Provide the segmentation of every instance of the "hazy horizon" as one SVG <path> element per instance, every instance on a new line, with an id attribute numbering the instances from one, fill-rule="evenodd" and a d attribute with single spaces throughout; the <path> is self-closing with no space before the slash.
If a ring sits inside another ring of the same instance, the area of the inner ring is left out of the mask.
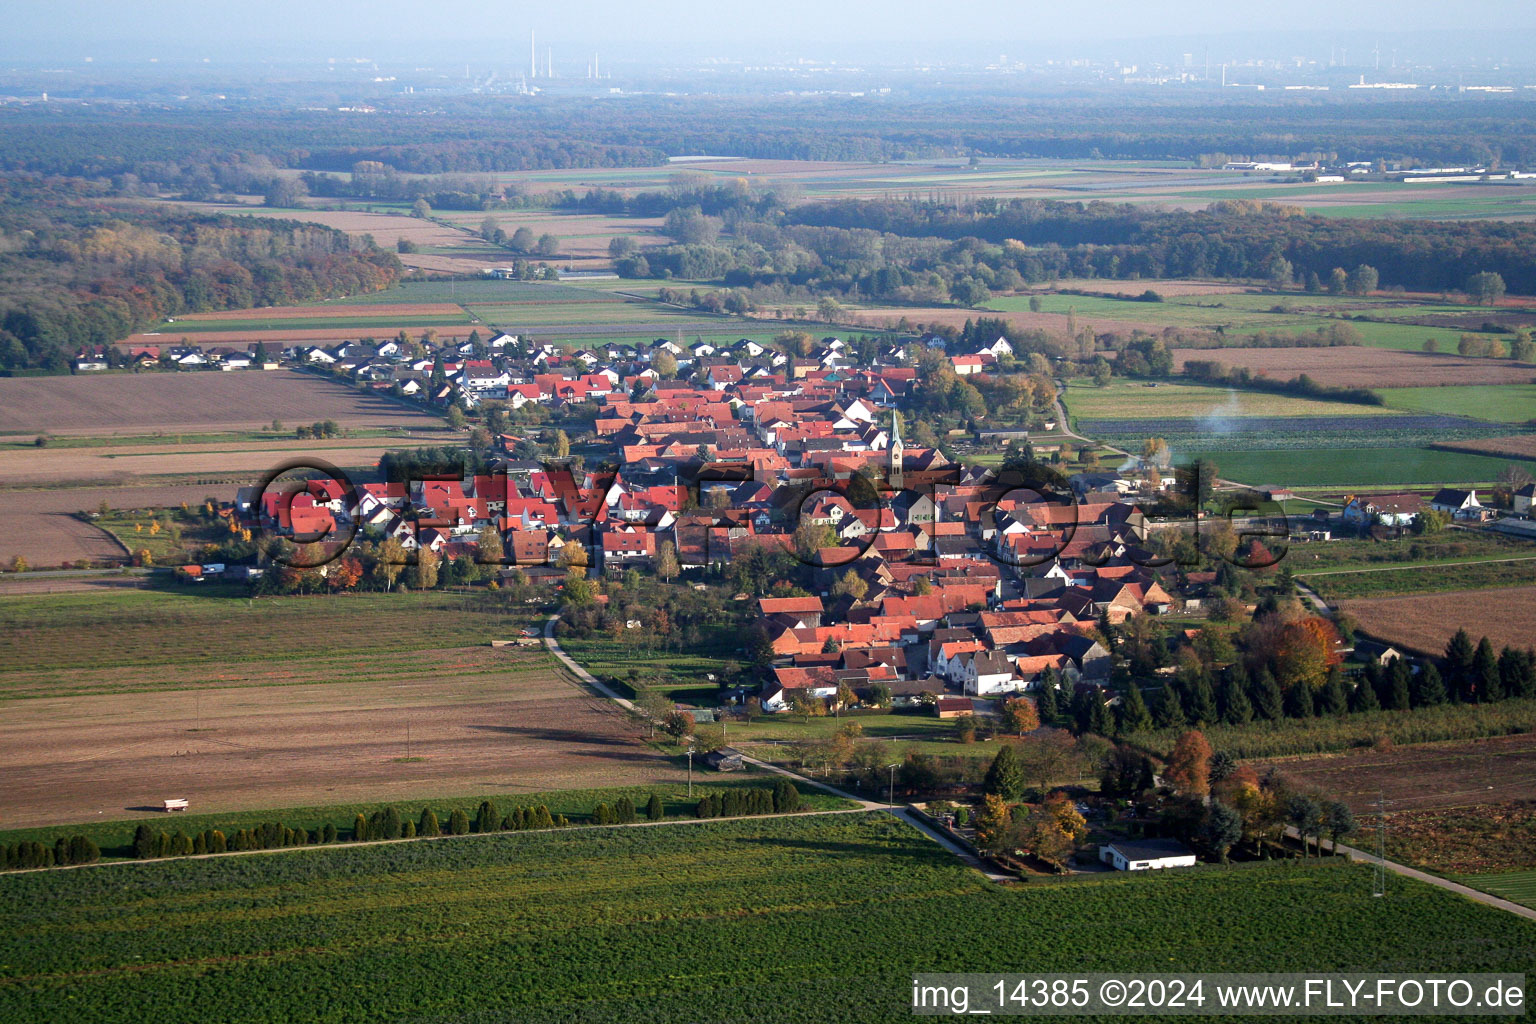
<path id="1" fill-rule="evenodd" d="M 1502 0 L 1469 0 L 1456 6 L 1425 0 L 1347 5 L 1308 0 L 1282 5 L 1252 2 L 1218 5 L 1187 0 L 1151 5 L 1117 0 L 1064 9 L 981 0 L 939 8 L 906 0 L 829 5 L 792 0 L 774 6 L 665 0 L 642 6 L 603 0 L 563 11 L 498 9 L 452 0 L 425 9 L 397 0 L 316 5 L 289 0 L 200 4 L 179 0 L 157 3 L 149 15 L 139 7 L 96 0 L 27 1 L 13 5 L 0 59 L 20 63 L 90 58 L 99 63 L 155 57 L 170 63 L 206 58 L 242 62 L 353 56 L 392 60 L 411 57 L 526 60 L 530 30 L 538 34 L 541 61 L 546 46 L 558 49 L 557 59 L 574 60 L 604 49 L 615 59 L 767 59 L 788 54 L 816 55 L 822 59 L 952 59 L 974 50 L 977 60 L 1042 53 L 1052 47 L 1173 49 L 1204 44 L 1262 45 L 1284 53 L 1327 55 L 1330 45 L 1349 45 L 1363 61 L 1370 46 L 1433 45 L 1435 57 L 1525 60 L 1525 34 L 1536 33 L 1536 5 L 1514 5 Z"/>

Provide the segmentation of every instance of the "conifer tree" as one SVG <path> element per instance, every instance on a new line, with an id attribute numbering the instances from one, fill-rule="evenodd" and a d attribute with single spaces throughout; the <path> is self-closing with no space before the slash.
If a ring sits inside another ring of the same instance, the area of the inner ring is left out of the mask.
<path id="1" fill-rule="evenodd" d="M 1189 701 L 1188 713 L 1192 724 L 1202 727 L 1217 723 L 1219 717 L 1213 692 L 1208 676 L 1203 671 L 1190 681 L 1188 689 Z"/>
<path id="2" fill-rule="evenodd" d="M 1350 710 L 1357 713 L 1380 710 L 1380 703 L 1375 690 L 1368 680 L 1362 679 L 1357 681 L 1350 695 Z"/>
<path id="3" fill-rule="evenodd" d="M 985 793 L 997 796 L 1009 801 L 1017 800 L 1022 793 L 1025 781 L 1023 771 L 1017 753 L 1011 744 L 1003 744 L 993 759 L 984 779 L 983 788 Z"/>
<path id="4" fill-rule="evenodd" d="M 1464 701 L 1470 700 L 1475 683 L 1473 677 L 1473 665 L 1475 657 L 1475 649 L 1465 629 L 1459 629 L 1448 643 L 1445 656 L 1446 670 L 1446 681 L 1449 693 L 1457 700 Z"/>
<path id="5" fill-rule="evenodd" d="M 470 824 L 468 816 L 461 808 L 455 808 L 450 815 L 449 830 L 450 835 L 460 836 L 470 834 Z"/>
<path id="6" fill-rule="evenodd" d="M 1180 728 L 1187 726 L 1188 720 L 1177 687 L 1170 682 L 1165 684 L 1160 692 L 1153 714 L 1154 722 L 1159 729 Z"/>
<path id="7" fill-rule="evenodd" d="M 1386 698 L 1382 702 L 1383 707 L 1390 710 L 1407 710 L 1411 705 L 1411 673 L 1404 659 L 1400 658 L 1395 660 L 1386 675 Z"/>
<path id="8" fill-rule="evenodd" d="M 358 813 L 354 819 L 353 832 L 353 840 L 361 842 L 370 838 L 368 822 L 362 814 Z"/>
<path id="9" fill-rule="evenodd" d="M 1225 679 L 1219 696 L 1221 719 L 1224 723 L 1232 725 L 1245 725 L 1252 721 L 1254 712 L 1250 701 L 1245 691 L 1245 687 L 1234 672 Z"/>
<path id="10" fill-rule="evenodd" d="M 393 806 L 389 806 L 384 811 L 382 823 L 382 839 L 398 839 L 402 837 L 402 820 L 398 809 Z"/>
<path id="11" fill-rule="evenodd" d="M 141 824 L 136 828 L 133 843 L 134 856 L 138 859 L 149 859 L 155 855 L 155 836 L 152 830 L 146 825 Z"/>
<path id="12" fill-rule="evenodd" d="M 1059 680 L 1057 670 L 1048 667 L 1042 677 L 1040 690 L 1037 700 L 1037 711 L 1042 725 L 1054 725 L 1060 714 L 1057 685 Z"/>
<path id="13" fill-rule="evenodd" d="M 1431 663 L 1426 662 L 1413 680 L 1412 702 L 1414 706 L 1437 706 L 1447 702 L 1447 694 L 1445 684 L 1437 668 Z"/>
<path id="14" fill-rule="evenodd" d="M 486 833 L 499 830 L 502 822 L 502 818 L 492 802 L 487 800 L 479 804 L 475 824 L 475 832 Z"/>
<path id="15" fill-rule="evenodd" d="M 663 804 L 659 796 L 653 793 L 650 796 L 646 806 L 646 814 L 647 820 L 654 821 L 661 821 L 664 817 L 664 811 Z"/>
<path id="16" fill-rule="evenodd" d="M 430 808 L 424 808 L 419 819 L 417 829 L 418 835 L 435 837 L 441 835 L 441 827 L 435 812 Z"/>
<path id="17" fill-rule="evenodd" d="M 1476 646 L 1473 664 L 1473 675 L 1475 691 L 1471 698 L 1479 702 L 1495 702 L 1503 698 L 1501 678 L 1496 657 L 1490 642 L 1485 635 Z"/>
<path id="18" fill-rule="evenodd" d="M 1152 726 L 1152 717 L 1139 688 L 1133 680 L 1129 682 L 1118 709 L 1118 725 L 1120 733 L 1126 735 L 1144 731 Z"/>
<path id="19" fill-rule="evenodd" d="M 1319 702 L 1320 713 L 1324 715 L 1337 716 L 1346 714 L 1348 710 L 1348 694 L 1343 682 L 1342 674 L 1335 668 L 1330 674 L 1327 682 L 1320 693 Z"/>
<path id="20" fill-rule="evenodd" d="M 1279 720 L 1283 715 L 1283 696 L 1273 674 L 1267 668 L 1263 668 L 1254 682 L 1252 702 L 1257 717 L 1264 720 Z"/>
<path id="21" fill-rule="evenodd" d="M 1314 717 L 1316 710 L 1315 695 L 1308 684 L 1304 681 L 1297 680 L 1284 692 L 1284 713 L 1286 717 L 1298 719 Z"/>

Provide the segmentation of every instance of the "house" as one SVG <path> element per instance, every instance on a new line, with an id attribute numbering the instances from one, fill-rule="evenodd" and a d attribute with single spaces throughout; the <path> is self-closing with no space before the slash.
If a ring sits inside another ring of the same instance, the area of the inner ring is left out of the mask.
<path id="1" fill-rule="evenodd" d="M 1376 524 L 1391 527 L 1405 527 L 1413 525 L 1423 508 L 1422 498 L 1412 494 L 1396 494 L 1373 496 L 1350 496 L 1340 517 L 1347 523 L 1356 526 L 1370 526 Z"/>
<path id="2" fill-rule="evenodd" d="M 1196 855 L 1183 844 L 1173 839 L 1142 839 L 1117 841 L 1100 846 L 1100 860 L 1118 870 L 1155 870 L 1180 867 L 1193 867 L 1196 863 Z"/>
<path id="3" fill-rule="evenodd" d="M 1373 661 L 1378 665 L 1384 667 L 1403 657 L 1402 653 L 1392 646 L 1372 640 L 1358 639 L 1354 647 L 1354 654 L 1359 660 Z"/>
<path id="4" fill-rule="evenodd" d="M 711 751 L 703 755 L 702 761 L 705 766 L 721 772 L 744 769 L 744 761 L 742 753 L 730 747 L 723 747 L 717 750 Z"/>
<path id="5" fill-rule="evenodd" d="M 1451 488 L 1442 488 L 1429 501 L 1429 506 L 1433 509 L 1450 514 L 1455 519 L 1481 518 L 1483 514 L 1483 507 L 1477 498 L 1475 490 L 1466 490 Z"/>
<path id="6" fill-rule="evenodd" d="M 934 706 L 936 716 L 941 719 L 950 719 L 974 713 L 974 702 L 969 697 L 945 697 L 941 696 L 936 699 Z"/>
<path id="7" fill-rule="evenodd" d="M 1536 499 L 1536 483 L 1529 483 L 1512 494 L 1512 508 L 1516 514 L 1530 515 L 1533 502 Z"/>

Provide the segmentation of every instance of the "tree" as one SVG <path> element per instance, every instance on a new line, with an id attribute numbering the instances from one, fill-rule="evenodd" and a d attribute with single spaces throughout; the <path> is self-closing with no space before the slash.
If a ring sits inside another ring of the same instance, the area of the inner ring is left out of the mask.
<path id="1" fill-rule="evenodd" d="M 663 730 L 675 738 L 681 738 L 693 730 L 695 723 L 693 715 L 686 711 L 673 709 L 664 716 L 661 723 Z"/>
<path id="2" fill-rule="evenodd" d="M 134 856 L 138 859 L 151 859 L 155 854 L 155 848 L 156 838 L 154 832 L 147 826 L 142 824 L 136 827 L 133 843 Z"/>
<path id="3" fill-rule="evenodd" d="M 1349 695 L 1349 710 L 1358 713 L 1380 710 L 1380 702 L 1374 686 L 1367 680 L 1359 680 L 1354 686 Z"/>
<path id="4" fill-rule="evenodd" d="M 1320 692 L 1318 705 L 1320 714 L 1327 716 L 1339 716 L 1348 713 L 1348 692 L 1343 681 L 1342 673 L 1335 669 L 1330 675 L 1328 681 Z"/>
<path id="5" fill-rule="evenodd" d="M 620 259 L 630 256 L 638 250 L 638 244 L 633 238 L 626 236 L 614 236 L 608 246 L 608 251 L 611 258 Z"/>
<path id="6" fill-rule="evenodd" d="M 1039 694 L 1037 701 L 1037 708 L 1042 723 L 1048 725 L 1054 724 L 1059 716 L 1058 691 L 1059 676 L 1054 668 L 1048 668 L 1042 676 Z"/>
<path id="7" fill-rule="evenodd" d="M 470 831 L 470 822 L 467 814 L 461 808 L 456 808 L 450 813 L 449 826 L 449 834 L 456 836 L 468 835 Z"/>
<path id="8" fill-rule="evenodd" d="M 659 795 L 653 793 L 650 796 L 645 809 L 647 820 L 654 821 L 662 821 L 665 815 L 663 803 Z"/>
<path id="9" fill-rule="evenodd" d="M 1117 710 L 1119 731 L 1124 735 L 1145 731 L 1152 726 L 1152 716 L 1139 689 L 1134 681 L 1130 681 Z"/>
<path id="10" fill-rule="evenodd" d="M 1252 721 L 1254 713 L 1252 705 L 1235 671 L 1224 680 L 1219 698 L 1221 709 L 1221 720 L 1228 725 L 1243 725 Z"/>
<path id="11" fill-rule="evenodd" d="M 1299 719 L 1315 717 L 1316 709 L 1315 693 L 1310 686 L 1297 681 L 1285 689 L 1283 703 L 1283 710 L 1285 717 Z"/>
<path id="12" fill-rule="evenodd" d="M 1026 779 L 1034 781 L 1038 790 L 1045 793 L 1057 781 L 1070 775 L 1077 770 L 1080 756 L 1079 741 L 1064 729 L 1042 729 L 1024 739 L 1018 748 L 1017 755 Z"/>
<path id="13" fill-rule="evenodd" d="M 273 208 L 296 208 L 304 206 L 302 201 L 308 191 L 303 182 L 295 178 L 275 177 L 267 185 L 264 195 L 264 205 Z"/>
<path id="14" fill-rule="evenodd" d="M 1475 649 L 1465 629 L 1459 629 L 1447 644 L 1445 659 L 1448 687 L 1458 700 L 1468 701 L 1474 686 L 1473 671 Z"/>
<path id="15" fill-rule="evenodd" d="M 1329 801 L 1324 807 L 1322 827 L 1327 831 L 1336 854 L 1338 844 L 1358 829 L 1352 812 L 1348 805 L 1340 801 Z"/>
<path id="16" fill-rule="evenodd" d="M 1002 707 L 1002 718 L 1007 730 L 1021 737 L 1039 727 L 1040 721 L 1035 702 L 1028 697 L 1018 696 L 1006 700 Z"/>
<path id="17" fill-rule="evenodd" d="M 409 568 L 408 577 L 412 589 L 421 590 L 434 588 L 438 584 L 439 568 L 439 557 L 427 548 L 418 548 L 415 561 Z"/>
<path id="18" fill-rule="evenodd" d="M 1243 832 L 1243 822 L 1238 812 L 1219 800 L 1213 800 L 1208 808 L 1200 833 L 1202 841 L 1218 858 L 1221 863 L 1227 863 L 1229 849 L 1241 840 Z"/>
<path id="19" fill-rule="evenodd" d="M 983 787 L 985 793 L 995 795 L 1009 801 L 1018 799 L 1024 788 L 1024 776 L 1017 754 L 1011 744 L 1004 744 L 994 758 L 986 774 Z"/>
<path id="20" fill-rule="evenodd" d="M 988 792 L 984 797 L 982 811 L 976 816 L 975 827 L 978 846 L 990 853 L 1001 853 L 1008 848 L 1012 821 L 1011 808 L 1005 798 Z"/>
<path id="21" fill-rule="evenodd" d="M 430 808 L 423 808 L 417 826 L 417 835 L 428 837 L 441 835 L 441 827 L 435 812 Z"/>
<path id="22" fill-rule="evenodd" d="M 831 588 L 832 597 L 850 596 L 856 601 L 862 600 L 868 592 L 868 583 L 849 567 Z"/>
<path id="23" fill-rule="evenodd" d="M 1411 674 L 1404 659 L 1398 658 L 1392 662 L 1386 673 L 1384 691 L 1381 695 L 1381 705 L 1388 710 L 1407 710 L 1411 705 Z"/>
<path id="24" fill-rule="evenodd" d="M 1189 716 L 1191 723 L 1197 726 L 1206 726 L 1218 723 L 1218 715 L 1215 698 L 1207 674 L 1202 671 L 1194 678 L 1189 687 Z"/>
<path id="25" fill-rule="evenodd" d="M 1191 796 L 1206 796 L 1209 792 L 1209 765 L 1212 752 L 1208 743 L 1198 730 L 1190 730 L 1180 736 L 1170 754 L 1163 774 L 1165 779 L 1181 792 Z"/>
<path id="26" fill-rule="evenodd" d="M 666 379 L 676 377 L 678 370 L 678 365 L 675 357 L 668 349 L 660 348 L 655 351 L 651 359 L 651 367 L 659 377 Z"/>
<path id="27" fill-rule="evenodd" d="M 515 251 L 526 253 L 532 252 L 537 240 L 533 231 L 525 226 L 517 228 L 510 237 L 508 241 L 508 246 Z"/>
<path id="28" fill-rule="evenodd" d="M 478 806 L 474 827 L 476 832 L 485 833 L 500 830 L 502 818 L 494 804 L 487 799 Z"/>
<path id="29" fill-rule="evenodd" d="M 680 574 L 680 568 L 675 546 L 671 540 L 663 541 L 658 545 L 655 566 L 656 575 L 665 582 L 668 582 Z"/>
<path id="30" fill-rule="evenodd" d="M 1177 468 L 1175 472 L 1176 485 L 1179 493 L 1185 497 L 1197 510 L 1204 507 L 1210 499 L 1220 468 L 1210 459 L 1201 458 L 1186 466 Z"/>
<path id="31" fill-rule="evenodd" d="M 1349 283 L 1349 276 L 1343 268 L 1335 267 L 1330 272 L 1327 289 L 1332 294 L 1342 294 L 1347 290 Z"/>
<path id="32" fill-rule="evenodd" d="M 1295 794 L 1288 799 L 1285 806 L 1285 814 L 1288 824 L 1296 830 L 1301 841 L 1304 857 L 1308 852 L 1308 838 L 1318 835 L 1324 819 L 1322 807 L 1312 797 L 1302 794 Z"/>
<path id="33" fill-rule="evenodd" d="M 1474 656 L 1472 669 L 1473 689 L 1469 698 L 1478 702 L 1491 702 L 1500 700 L 1503 696 L 1501 678 L 1493 648 L 1488 638 L 1484 635 L 1477 645 Z"/>
<path id="34" fill-rule="evenodd" d="M 1379 283 L 1379 275 L 1375 267 L 1365 264 L 1361 264 L 1348 274 L 1348 290 L 1352 295 L 1363 296 L 1375 291 Z"/>
<path id="35" fill-rule="evenodd" d="M 1165 684 L 1159 694 L 1159 698 L 1153 714 L 1153 720 L 1157 727 L 1163 729 L 1183 727 L 1188 724 L 1188 719 L 1176 686 L 1170 682 Z"/>
<path id="36" fill-rule="evenodd" d="M 1485 271 L 1472 274 L 1468 278 L 1464 289 L 1473 302 L 1482 305 L 1495 305 L 1504 296 L 1506 287 L 1504 279 L 1499 273 Z"/>
<path id="37" fill-rule="evenodd" d="M 548 257 L 558 254 L 560 244 L 559 239 L 551 233 L 545 233 L 540 235 L 534 244 L 534 252 L 538 255 Z"/>
<path id="38" fill-rule="evenodd" d="M 432 211 L 430 206 L 425 199 L 419 198 L 412 204 L 412 216 L 419 219 L 426 219 L 430 217 Z"/>

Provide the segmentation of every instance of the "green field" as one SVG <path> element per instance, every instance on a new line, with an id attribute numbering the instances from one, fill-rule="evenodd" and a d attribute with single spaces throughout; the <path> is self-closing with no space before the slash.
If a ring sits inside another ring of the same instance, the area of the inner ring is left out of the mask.
<path id="1" fill-rule="evenodd" d="M 471 322 L 468 314 L 462 312 L 457 314 L 412 314 L 384 317 L 347 317 L 319 316 L 308 318 L 197 319 L 191 317 L 180 319 L 174 324 L 161 325 L 160 334 L 173 336 L 178 330 L 189 332 L 236 332 L 332 329 L 340 331 L 366 330 L 396 331 L 400 329 L 463 325 Z"/>
<path id="2" fill-rule="evenodd" d="M 1536 420 L 1536 383 L 1488 386 L 1462 386 L 1391 388 L 1378 391 L 1389 407 L 1417 412 L 1448 414 L 1506 423 L 1524 423 Z"/>
<path id="3" fill-rule="evenodd" d="M 1426 563 L 1396 568 L 1390 571 L 1360 571 L 1320 575 L 1301 575 L 1305 582 L 1330 602 L 1356 598 L 1381 597 L 1403 594 L 1490 588 L 1506 586 L 1527 586 L 1536 584 L 1536 555 L 1529 561 L 1489 561 L 1467 564 Z"/>
<path id="4" fill-rule="evenodd" d="M 356 815 L 368 816 L 394 805 L 404 819 L 419 820 L 423 808 L 430 807 L 445 826 L 454 809 L 462 809 L 473 820 L 481 800 L 490 800 L 504 816 L 515 807 L 547 806 L 552 816 L 564 814 L 574 825 L 589 825 L 591 811 L 599 801 L 611 806 L 626 796 L 642 810 L 652 794 L 661 796 L 667 818 L 693 818 L 698 798 L 706 794 L 720 794 L 729 789 L 770 788 L 778 776 L 749 765 L 745 770 L 725 776 L 700 771 L 693 783 L 694 797 L 688 798 L 685 783 L 677 782 L 643 786 L 559 790 L 544 792 L 488 793 L 444 799 L 403 800 L 199 814 L 185 813 L 169 818 L 163 814 L 149 818 L 6 830 L 0 831 L 0 844 L 33 841 L 51 845 L 58 836 L 85 835 L 97 844 L 106 860 L 131 859 L 134 832 L 143 823 L 156 832 L 182 830 L 189 835 L 216 828 L 230 835 L 242 828 L 254 829 L 268 821 L 314 832 L 333 824 L 345 841 L 351 837 Z M 852 809 L 856 803 L 801 785 L 801 808 L 810 811 Z"/>
<path id="5" fill-rule="evenodd" d="M 1386 487 L 1390 486 L 1483 483 L 1494 481 L 1510 460 L 1420 448 L 1392 448 L 1261 450 L 1230 451 L 1213 448 L 1187 453 L 1203 455 L 1216 462 L 1222 478 L 1252 485 L 1276 483 L 1292 487 Z"/>
<path id="6" fill-rule="evenodd" d="M 157 590 L 0 597 L 0 700 L 188 688 L 310 684 L 334 680 L 397 679 L 452 665 L 457 679 L 515 670 L 496 661 L 473 665 L 469 657 L 443 653 L 424 658 L 421 652 L 486 646 L 490 639 L 513 636 L 535 621 L 523 607 L 512 608 L 491 594 L 357 592 L 343 596 L 245 598 L 243 587 L 208 585 Z M 406 623 L 408 628 L 381 628 L 382 623 Z"/>
<path id="7" fill-rule="evenodd" d="M 619 1021 L 906 1021 L 913 971 L 1013 970 L 1354 971 L 1519 971 L 1528 967 L 1536 925 L 1416 882 L 1390 877 L 1388 899 L 1371 899 L 1371 872 L 1344 864 L 1288 862 L 999 890 L 902 822 L 876 813 L 493 836 L 4 876 L 0 885 L 0 1020 L 269 1022 L 275 1020 Z"/>
<path id="8" fill-rule="evenodd" d="M 711 674 L 720 675 L 730 661 L 740 662 L 745 658 L 742 633 L 737 627 L 721 626 L 708 631 L 699 644 L 684 652 L 660 650 L 638 650 L 632 645 L 598 636 L 583 639 L 561 637 L 561 648 L 575 661 L 599 678 L 616 677 L 627 685 L 633 672 L 643 679 L 660 673 L 667 680 L 656 688 L 680 702 L 712 706 L 719 701 L 718 685 L 707 678 Z"/>
<path id="9" fill-rule="evenodd" d="M 1478 875 L 1464 877 L 1459 880 L 1470 886 L 1531 908 L 1536 910 L 1536 870 Z"/>
<path id="10" fill-rule="evenodd" d="M 1153 385 L 1116 379 L 1104 387 L 1074 384 L 1063 392 L 1063 401 L 1071 417 L 1084 420 L 1169 418 L 1174 419 L 1195 419 L 1214 416 L 1237 418 L 1261 416 L 1268 417 L 1298 417 L 1380 416 L 1384 413 L 1380 407 L 1354 403 L 1326 401 L 1258 391 L 1241 391 L 1233 388 L 1192 384 L 1161 383 Z"/>

